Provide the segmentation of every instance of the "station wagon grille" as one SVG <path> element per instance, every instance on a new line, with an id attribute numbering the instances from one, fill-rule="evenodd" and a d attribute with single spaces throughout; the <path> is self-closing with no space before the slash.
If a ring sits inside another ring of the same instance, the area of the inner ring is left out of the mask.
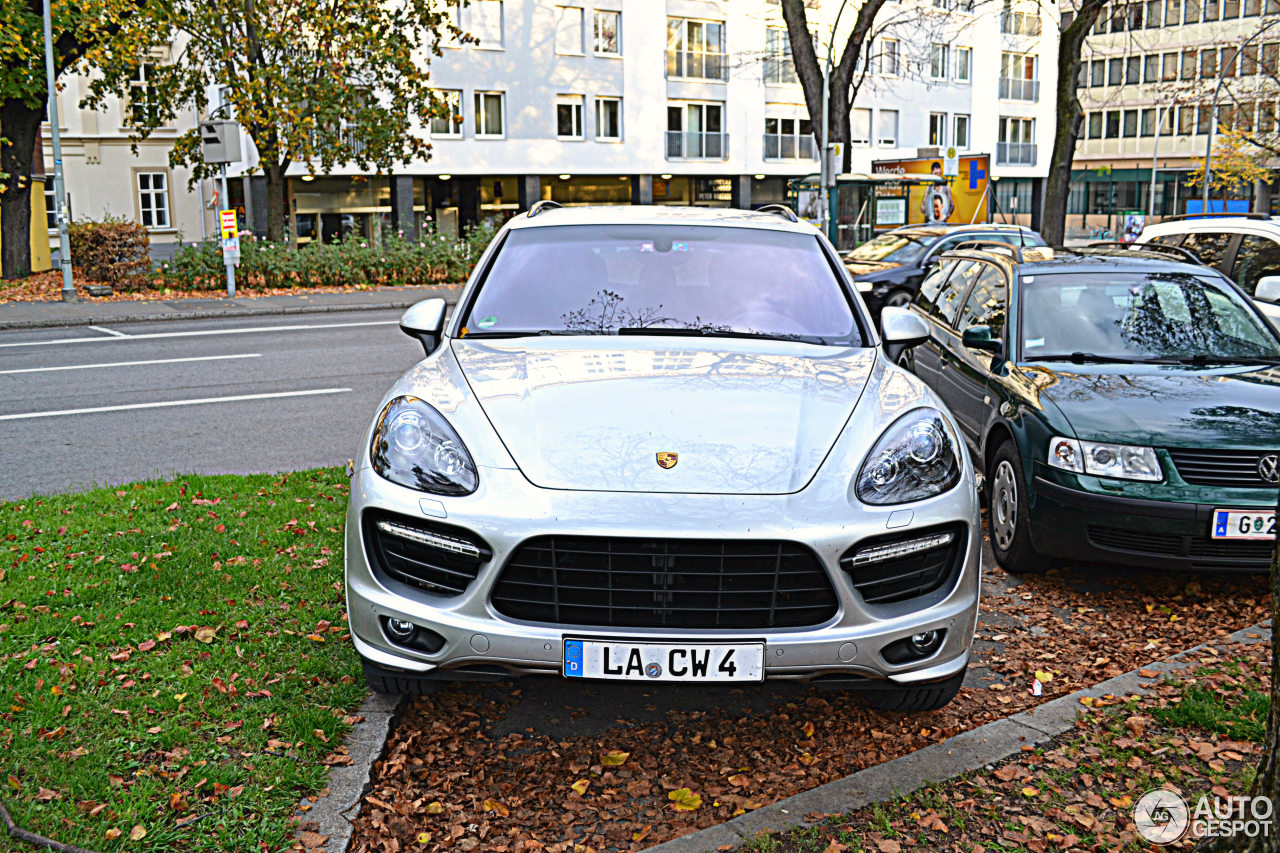
<path id="1" fill-rule="evenodd" d="M 450 596 L 461 594 L 476 577 L 481 566 L 492 557 L 491 550 L 481 541 L 468 532 L 445 525 L 427 523 L 420 520 L 383 512 L 371 512 L 364 515 L 363 528 L 366 550 L 375 574 L 439 595 Z"/>
<path id="2" fill-rule="evenodd" d="M 1257 450 L 1225 450 L 1179 449 L 1169 448 L 1168 452 L 1180 477 L 1189 484 L 1211 486 L 1262 487 L 1275 488 L 1275 484 L 1263 480 L 1259 472 L 1259 464 L 1262 457 L 1271 451 Z"/>
<path id="3" fill-rule="evenodd" d="M 845 553 L 840 562 L 866 603 L 883 605 L 913 599 L 935 591 L 953 581 L 965 553 L 967 539 L 964 525 L 948 525 L 943 527 L 927 528 L 904 533 L 878 536 L 860 541 Z M 902 554 L 865 562 L 860 556 L 892 553 L 895 549 Z"/>
<path id="4" fill-rule="evenodd" d="M 1208 570 L 1260 570 L 1269 566 L 1274 544 L 1267 541 L 1239 541 L 1210 539 L 1207 534 L 1164 534 L 1098 525 L 1088 525 L 1088 536 L 1092 544 L 1103 549 L 1137 554 L 1189 558 L 1193 569 Z"/>
<path id="5" fill-rule="evenodd" d="M 522 542 L 505 566 L 490 598 L 495 609 L 508 617 L 537 622 L 606 627 L 722 628 L 755 629 L 812 626 L 826 621 L 837 613 L 838 601 L 827 574 L 814 552 L 797 543 L 781 541 L 623 538 L 619 537 L 541 536 Z"/>

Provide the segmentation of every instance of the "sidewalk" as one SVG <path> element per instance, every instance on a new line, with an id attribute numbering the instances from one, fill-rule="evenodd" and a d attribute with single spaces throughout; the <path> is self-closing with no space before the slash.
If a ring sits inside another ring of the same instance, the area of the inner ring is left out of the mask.
<path id="1" fill-rule="evenodd" d="M 75 303 L 49 302 L 13 302 L 0 304 L 0 330 L 30 329 L 87 325 L 107 325 L 131 322 L 279 315 L 404 308 L 426 298 L 443 297 L 452 305 L 461 291 L 461 286 L 407 286 L 338 293 L 308 293 L 255 297 L 187 298 L 168 300 L 108 302 L 84 301 Z"/>

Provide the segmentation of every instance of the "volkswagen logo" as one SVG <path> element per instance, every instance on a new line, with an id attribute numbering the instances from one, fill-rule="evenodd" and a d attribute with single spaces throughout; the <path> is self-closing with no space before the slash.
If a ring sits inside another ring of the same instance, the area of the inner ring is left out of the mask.
<path id="1" fill-rule="evenodd" d="M 1265 482 L 1274 484 L 1280 481 L 1280 455 L 1273 453 L 1261 456 L 1257 466 L 1257 471 L 1260 478 Z"/>

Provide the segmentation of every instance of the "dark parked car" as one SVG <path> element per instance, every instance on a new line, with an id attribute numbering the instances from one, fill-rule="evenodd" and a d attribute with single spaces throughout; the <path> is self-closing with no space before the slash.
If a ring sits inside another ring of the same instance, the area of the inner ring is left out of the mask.
<path id="1" fill-rule="evenodd" d="M 1056 564 L 1045 557 L 1170 569 L 1266 571 L 1273 546 L 1280 438 L 1280 338 L 1236 285 L 1212 268 L 1193 263 L 1177 250 L 990 248 L 949 253 L 926 279 L 910 310 L 930 323 L 931 338 L 897 357 L 940 395 L 954 413 L 980 469 L 986 471 L 991 541 L 998 563 L 1016 573 L 1041 571 Z"/>
<path id="2" fill-rule="evenodd" d="M 938 225 L 923 225 L 903 227 L 881 234 L 845 255 L 844 262 L 872 313 L 876 318 L 884 306 L 906 306 L 918 290 L 922 280 L 943 253 L 971 240 L 988 240 L 1026 246 L 1044 246 L 1044 241 L 1036 232 L 1014 225 L 977 224 L 956 226 Z"/>

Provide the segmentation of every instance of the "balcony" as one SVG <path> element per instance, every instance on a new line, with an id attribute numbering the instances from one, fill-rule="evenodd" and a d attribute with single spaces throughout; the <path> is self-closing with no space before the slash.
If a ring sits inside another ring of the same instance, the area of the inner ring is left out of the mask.
<path id="1" fill-rule="evenodd" d="M 1037 143 L 1023 143 L 997 142 L 996 165 L 1011 165 L 1034 166 L 1037 161 Z"/>
<path id="2" fill-rule="evenodd" d="M 1039 98 L 1039 81 L 1019 78 L 1010 78 L 1000 77 L 999 82 L 999 99 L 1038 102 Z"/>
<path id="3" fill-rule="evenodd" d="M 666 77 L 671 78 L 692 78 L 725 81 L 728 75 L 727 70 L 726 53 L 678 50 L 667 50 L 666 55 Z"/>
<path id="4" fill-rule="evenodd" d="M 715 160 L 727 159 L 728 153 L 728 133 L 666 131 L 666 159 L 671 160 L 692 160 L 696 159 Z"/>
<path id="5" fill-rule="evenodd" d="M 764 134 L 764 160 L 817 160 L 815 139 L 810 136 L 803 136 L 772 134 Z"/>

